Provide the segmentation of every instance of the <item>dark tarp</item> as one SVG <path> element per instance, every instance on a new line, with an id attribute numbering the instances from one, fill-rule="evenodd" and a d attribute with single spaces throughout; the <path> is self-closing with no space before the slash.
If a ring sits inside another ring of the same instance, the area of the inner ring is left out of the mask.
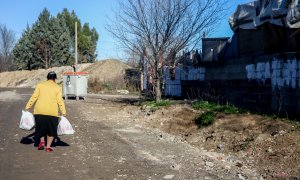
<path id="1" fill-rule="evenodd" d="M 243 29 L 239 29 L 233 36 L 230 42 L 226 43 L 226 44 L 222 50 L 218 55 L 220 60 L 232 59 L 242 57 L 256 56 L 258 55 L 279 53 L 290 52 L 295 52 L 300 51 L 300 29 L 293 29 L 285 27 L 279 26 L 270 23 L 266 23 L 255 29 L 249 29 L 247 30 Z"/>
<path id="2" fill-rule="evenodd" d="M 270 23 L 279 26 L 293 28 L 300 28 L 300 0 L 258 0 L 249 3 L 238 5 L 236 10 L 229 19 L 229 24 L 232 30 L 236 32 L 240 29 L 255 29 L 262 25 L 266 23 Z"/>

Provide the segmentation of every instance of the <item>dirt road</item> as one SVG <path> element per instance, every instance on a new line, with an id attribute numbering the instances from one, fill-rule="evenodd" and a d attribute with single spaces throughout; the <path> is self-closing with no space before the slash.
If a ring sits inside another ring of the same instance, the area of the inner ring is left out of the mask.
<path id="1" fill-rule="evenodd" d="M 138 107 L 129 105 L 135 100 L 131 99 L 129 100 L 115 96 L 90 96 L 84 101 L 74 101 L 70 100 L 66 101 L 68 116 L 67 116 L 76 131 L 74 135 L 66 136 L 61 136 L 59 140 L 55 143 L 55 149 L 53 153 L 47 153 L 43 151 L 38 151 L 34 144 L 30 135 L 34 131 L 26 131 L 18 129 L 18 123 L 21 115 L 21 111 L 33 90 L 31 89 L 10 89 L 4 88 L 0 90 L 0 164 L 0 179 L 121 179 L 240 179 L 259 179 L 259 175 L 253 170 L 247 168 L 239 169 L 219 161 L 215 160 L 218 155 L 195 148 L 184 142 L 178 141 L 175 137 L 152 128 L 143 126 L 139 122 L 143 116 L 138 109 Z"/>

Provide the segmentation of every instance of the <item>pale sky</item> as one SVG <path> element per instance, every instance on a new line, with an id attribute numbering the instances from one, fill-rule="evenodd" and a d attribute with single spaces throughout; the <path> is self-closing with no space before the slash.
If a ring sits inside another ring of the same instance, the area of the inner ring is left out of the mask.
<path id="1" fill-rule="evenodd" d="M 32 25 L 37 19 L 42 10 L 46 8 L 50 11 L 51 15 L 55 16 L 65 8 L 66 8 L 70 11 L 74 10 L 82 23 L 88 22 L 91 27 L 95 27 L 99 35 L 99 40 L 97 46 L 98 55 L 97 59 L 100 60 L 109 58 L 113 58 L 122 59 L 122 49 L 118 45 L 115 39 L 109 34 L 105 28 L 105 26 L 108 22 L 107 17 L 113 16 L 112 9 L 116 9 L 118 0 L 85 0 L 87 1 L 79 0 L 0 0 L 0 24 L 6 25 L 10 29 L 16 33 L 17 38 L 19 38 L 24 30 L 26 28 L 27 24 Z M 232 6 L 228 11 L 228 16 L 224 18 L 216 33 L 213 34 L 212 37 L 223 37 L 227 36 L 230 37 L 232 36 L 232 32 L 229 26 L 228 21 L 229 16 L 233 13 L 236 8 L 237 4 L 242 4 L 250 1 L 248 0 L 234 0 Z"/>

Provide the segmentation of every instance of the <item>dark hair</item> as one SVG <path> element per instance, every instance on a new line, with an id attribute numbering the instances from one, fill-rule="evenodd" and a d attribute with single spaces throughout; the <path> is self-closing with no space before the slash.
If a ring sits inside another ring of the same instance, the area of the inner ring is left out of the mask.
<path id="1" fill-rule="evenodd" d="M 48 81 L 49 79 L 54 80 L 58 77 L 57 76 L 55 72 L 53 71 L 52 71 L 48 73 L 47 77 Z"/>

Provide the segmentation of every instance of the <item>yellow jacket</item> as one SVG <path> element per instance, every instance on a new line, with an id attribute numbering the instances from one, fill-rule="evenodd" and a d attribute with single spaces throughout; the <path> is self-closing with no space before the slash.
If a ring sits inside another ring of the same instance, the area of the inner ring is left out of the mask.
<path id="1" fill-rule="evenodd" d="M 30 109 L 35 102 L 36 101 L 33 114 L 47 115 L 54 116 L 58 116 L 58 107 L 59 107 L 62 114 L 66 114 L 66 111 L 64 102 L 62 98 L 62 91 L 60 86 L 56 84 L 53 80 L 48 80 L 43 82 L 42 82 L 37 85 L 34 92 L 28 102 L 26 106 L 26 109 Z"/>

